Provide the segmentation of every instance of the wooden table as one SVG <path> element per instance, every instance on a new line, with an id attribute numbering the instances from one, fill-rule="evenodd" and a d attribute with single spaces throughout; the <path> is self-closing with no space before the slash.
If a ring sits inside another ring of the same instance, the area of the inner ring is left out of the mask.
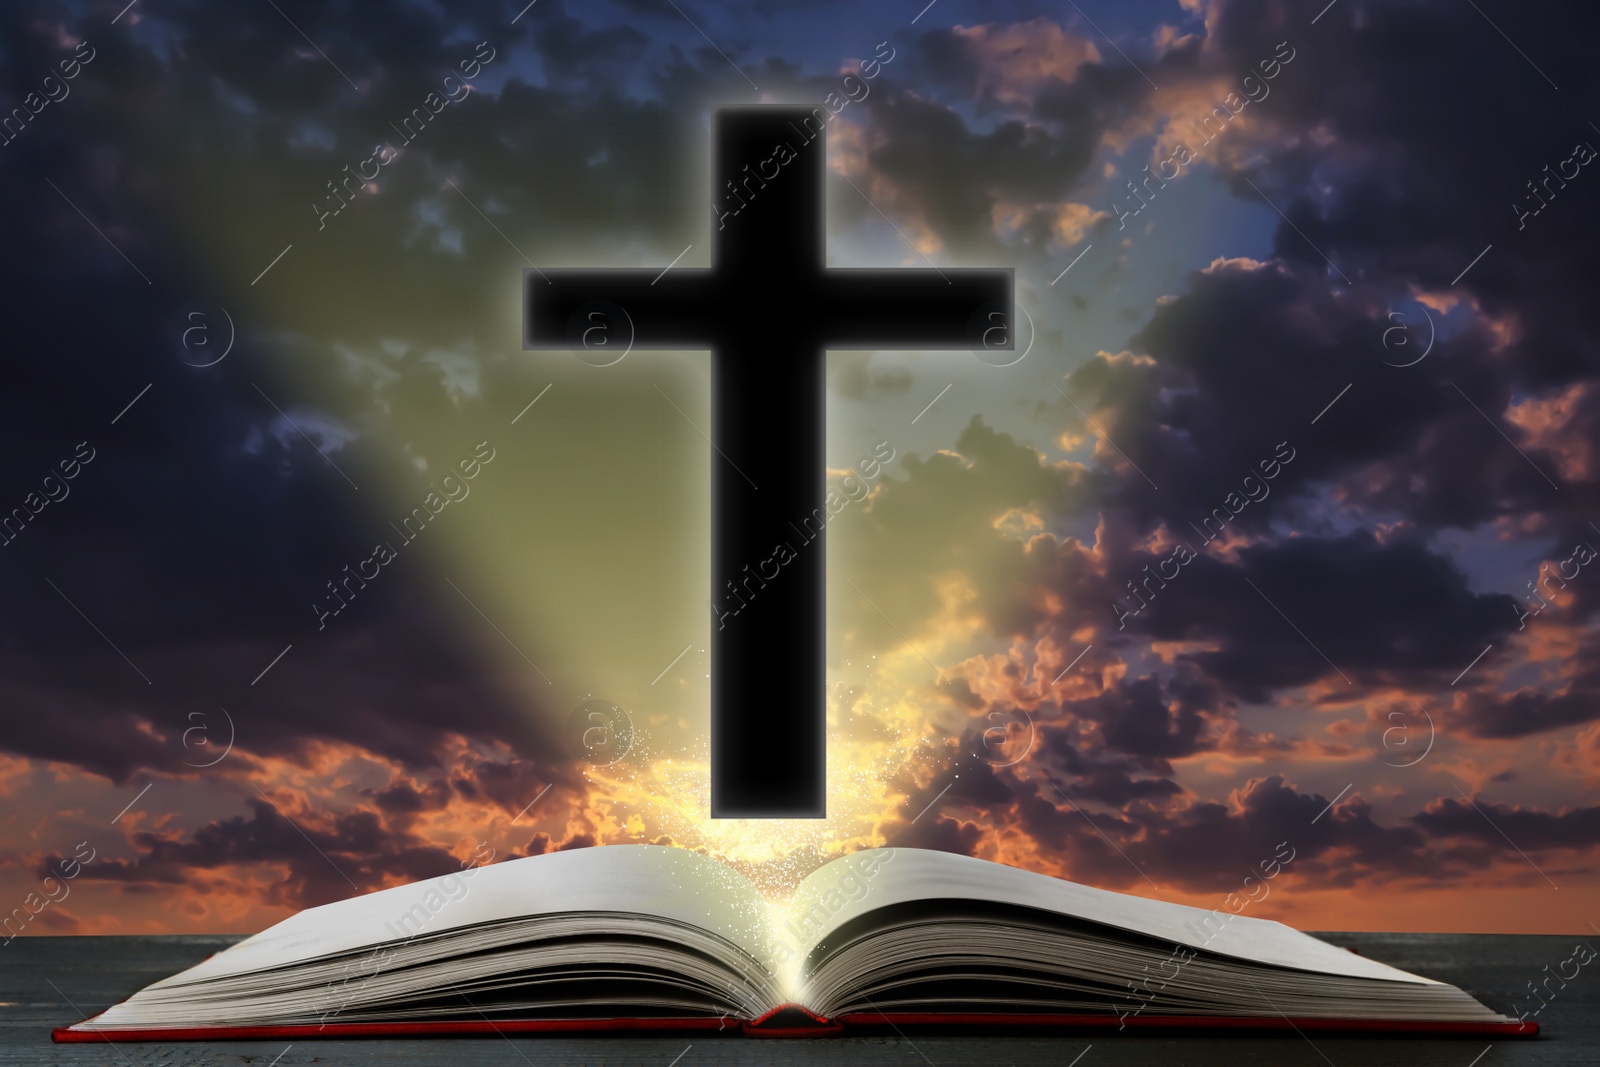
<path id="1" fill-rule="evenodd" d="M 379 1064 L 472 1067 L 479 1064 L 580 1065 L 653 1065 L 818 1064 L 952 1067 L 965 1064 L 1100 1067 L 1143 1064 L 1152 1067 L 1368 1067 L 1487 1067 L 1600 1064 L 1600 965 L 1582 970 L 1537 1017 L 1545 1033 L 1538 1040 L 1470 1040 L 1261 1037 L 1072 1036 L 1015 1038 L 926 1036 L 788 1041 L 698 1037 L 693 1040 L 649 1038 L 480 1038 L 397 1041 L 382 1040 L 54 1045 L 49 1029 L 91 1014 L 237 940 L 232 937 L 19 937 L 0 949 L 0 1065 L 255 1065 L 281 1067 Z M 1520 990 L 1543 969 L 1567 959 L 1580 936 L 1393 934 L 1352 933 L 1319 935 L 1407 970 L 1457 984 L 1496 1009 L 1509 1012 Z"/>

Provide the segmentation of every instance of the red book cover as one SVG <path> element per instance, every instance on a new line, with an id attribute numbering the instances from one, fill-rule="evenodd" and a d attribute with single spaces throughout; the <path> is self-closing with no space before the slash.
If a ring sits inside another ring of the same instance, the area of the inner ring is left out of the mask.
<path id="1" fill-rule="evenodd" d="M 732 1024 L 720 1018 L 638 1018 L 547 1020 L 471 1020 L 177 1028 L 158 1028 L 107 1032 L 57 1028 L 51 1033 L 55 1042 L 229 1040 L 429 1037 L 549 1033 L 590 1034 L 705 1032 L 768 1038 L 816 1038 L 896 1028 L 907 1030 L 1120 1030 L 1212 1033 L 1234 1031 L 1356 1035 L 1477 1036 L 1496 1038 L 1536 1037 L 1540 1030 L 1536 1021 L 1489 1023 L 1477 1022 L 1264 1017 L 1139 1015 L 1122 1021 L 1115 1015 L 932 1014 L 926 1013 L 852 1014 L 829 1020 L 793 1004 L 781 1006 L 758 1018 Z"/>

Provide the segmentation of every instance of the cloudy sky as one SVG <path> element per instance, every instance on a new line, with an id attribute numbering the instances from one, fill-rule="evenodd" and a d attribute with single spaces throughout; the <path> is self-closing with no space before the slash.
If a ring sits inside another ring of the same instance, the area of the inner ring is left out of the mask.
<path id="1" fill-rule="evenodd" d="M 72 856 L 95 856 L 27 927 L 31 933 L 255 931 L 300 908 L 494 859 L 626 842 L 670 843 L 728 860 L 777 897 L 831 856 L 884 843 L 962 852 L 1117 890 L 1215 907 L 1285 842 L 1295 856 L 1252 912 L 1313 929 L 1586 930 L 1600 853 L 1600 495 L 1600 376 L 1594 42 L 1600 11 L 1577 4 L 1537 15 L 1503 0 L 1270 0 L 755 2 L 645 0 L 214 4 L 94 2 L 7 4 L 0 13 L 0 259 L 8 340 L 0 405 L 0 850 L 6 911 Z M 521 273 L 533 267 L 710 265 L 709 134 L 713 109 L 766 102 L 828 108 L 828 257 L 833 266 L 1014 267 L 1017 352 L 833 352 L 829 360 L 828 464 L 846 502 L 828 527 L 829 819 L 772 823 L 708 818 L 710 385 L 705 352 L 632 352 L 620 361 L 521 347 Z M 844 477 L 875 452 L 894 456 L 866 483 Z"/>

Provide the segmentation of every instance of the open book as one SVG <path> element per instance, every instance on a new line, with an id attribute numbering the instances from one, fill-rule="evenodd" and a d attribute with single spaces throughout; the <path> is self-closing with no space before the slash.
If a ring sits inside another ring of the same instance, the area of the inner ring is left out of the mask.
<path id="1" fill-rule="evenodd" d="M 787 907 L 770 904 L 742 875 L 714 860 L 675 847 L 602 846 L 510 861 L 308 909 L 74 1026 L 55 1031 L 57 1041 L 342 1036 L 535 1031 L 704 1030 L 789 1035 L 894 1026 L 1222 1027 L 1533 1035 L 1538 1024 L 1508 1019 L 1457 988 L 1376 962 L 1271 921 L 1142 899 L 967 857 L 910 849 L 870 850 L 835 860 L 805 878 Z"/>

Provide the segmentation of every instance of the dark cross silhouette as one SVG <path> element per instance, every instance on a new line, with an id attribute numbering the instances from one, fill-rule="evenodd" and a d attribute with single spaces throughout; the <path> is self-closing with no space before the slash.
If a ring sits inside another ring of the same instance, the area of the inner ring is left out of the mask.
<path id="1" fill-rule="evenodd" d="M 586 347 L 597 353 L 639 348 L 711 348 L 713 455 L 711 805 L 713 818 L 825 816 L 825 555 L 819 520 L 825 520 L 824 351 L 829 348 L 1011 349 L 1012 271 L 826 268 L 823 205 L 827 111 L 758 106 L 716 112 L 712 181 L 726 184 L 713 206 L 712 269 L 525 271 L 525 348 Z"/>

